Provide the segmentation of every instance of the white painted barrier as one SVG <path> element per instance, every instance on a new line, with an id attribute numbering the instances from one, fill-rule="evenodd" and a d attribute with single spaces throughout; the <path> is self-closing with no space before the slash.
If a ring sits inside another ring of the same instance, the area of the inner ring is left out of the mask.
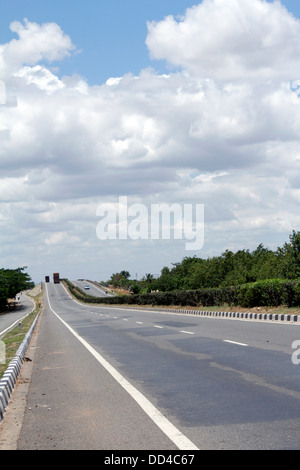
<path id="1" fill-rule="evenodd" d="M 11 394 L 13 390 L 22 366 L 23 360 L 27 350 L 32 337 L 33 332 L 35 328 L 39 315 L 38 313 L 30 329 L 26 335 L 16 354 L 14 358 L 9 364 L 5 372 L 0 380 L 0 421 L 3 420 L 6 408 L 9 402 Z"/>

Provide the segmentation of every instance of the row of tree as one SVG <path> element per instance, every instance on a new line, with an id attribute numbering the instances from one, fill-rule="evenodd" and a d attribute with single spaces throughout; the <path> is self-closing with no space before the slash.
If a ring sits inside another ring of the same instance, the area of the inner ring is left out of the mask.
<path id="1" fill-rule="evenodd" d="M 152 274 L 148 273 L 140 280 L 131 280 L 129 272 L 125 270 L 114 274 L 103 284 L 130 290 L 134 293 L 145 293 L 153 291 L 167 292 L 178 290 L 187 290 L 236 286 L 268 279 L 295 279 L 300 278 L 300 232 L 293 231 L 287 243 L 273 251 L 260 244 L 253 252 L 245 249 L 234 252 L 227 250 L 220 255 L 205 259 L 197 257 L 186 257 L 180 262 L 173 264 L 171 268 L 164 266 L 159 277 L 155 278 Z"/>
<path id="2" fill-rule="evenodd" d="M 33 288 L 34 284 L 31 280 L 30 276 L 25 272 L 26 267 L 21 267 L 16 269 L 0 269 L 0 311 L 3 311 L 6 307 L 9 299 L 14 299 L 17 294 L 22 291 Z"/>

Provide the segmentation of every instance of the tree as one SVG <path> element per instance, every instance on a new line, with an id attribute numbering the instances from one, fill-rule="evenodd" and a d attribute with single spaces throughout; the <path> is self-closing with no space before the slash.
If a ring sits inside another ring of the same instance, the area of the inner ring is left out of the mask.
<path id="1" fill-rule="evenodd" d="M 134 284 L 133 284 L 131 288 L 131 292 L 134 294 L 139 294 L 141 290 L 140 286 L 136 283 Z"/>
<path id="2" fill-rule="evenodd" d="M 129 282 L 130 273 L 127 271 L 124 270 L 119 273 L 116 273 L 112 275 L 110 280 L 109 283 L 113 285 L 115 287 L 126 287 L 129 285 L 130 281 Z"/>
<path id="3" fill-rule="evenodd" d="M 285 278 L 294 279 L 300 277 L 300 232 L 295 232 L 294 229 L 290 237 L 290 243 L 285 243 L 282 250 L 282 254 L 284 255 L 283 270 L 283 274 Z"/>
<path id="4" fill-rule="evenodd" d="M 146 273 L 145 276 L 144 280 L 148 283 L 152 284 L 151 283 L 154 279 L 154 278 L 153 274 L 149 273 Z"/>
<path id="5" fill-rule="evenodd" d="M 256 281 L 275 278 L 280 278 L 282 275 L 280 266 L 281 262 L 281 259 L 278 255 L 278 253 L 264 247 L 261 243 L 252 253 L 252 257 L 251 278 Z"/>
<path id="6" fill-rule="evenodd" d="M 14 269 L 0 269 L 0 307 L 2 310 L 6 306 L 8 299 L 13 298 L 21 291 L 33 288 L 34 284 L 31 280 L 30 276 L 24 271 L 27 267 L 25 266 L 20 268 Z"/>
<path id="7" fill-rule="evenodd" d="M 153 282 L 153 290 L 166 291 L 171 291 L 176 289 L 177 288 L 176 279 L 174 275 L 173 275 L 168 267 L 164 267 L 161 271 L 161 275 L 158 279 Z"/>
<path id="8" fill-rule="evenodd" d="M 174 263 L 172 268 L 164 267 L 159 277 L 155 278 L 149 273 L 139 282 L 129 280 L 130 274 L 125 270 L 113 275 L 111 283 L 117 286 L 128 286 L 138 283 L 142 291 L 146 292 L 158 290 L 163 291 L 186 290 L 207 288 L 230 287 L 268 279 L 295 279 L 300 278 L 300 232 L 292 232 L 289 243 L 285 243 L 283 247 L 273 251 L 260 244 L 252 253 L 247 249 L 241 249 L 234 253 L 227 249 L 220 255 L 205 259 L 195 257 L 186 257 L 180 262 Z"/>
<path id="9" fill-rule="evenodd" d="M 124 270 L 123 269 L 120 273 L 121 276 L 126 279 L 129 279 L 131 275 L 130 274 L 128 271 Z"/>

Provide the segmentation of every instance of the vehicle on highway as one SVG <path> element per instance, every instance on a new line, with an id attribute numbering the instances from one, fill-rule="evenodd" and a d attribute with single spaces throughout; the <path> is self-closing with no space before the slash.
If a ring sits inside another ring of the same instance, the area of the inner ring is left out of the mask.
<path id="1" fill-rule="evenodd" d="M 90 288 L 90 286 L 89 285 L 85 285 L 85 290 L 89 290 Z"/>

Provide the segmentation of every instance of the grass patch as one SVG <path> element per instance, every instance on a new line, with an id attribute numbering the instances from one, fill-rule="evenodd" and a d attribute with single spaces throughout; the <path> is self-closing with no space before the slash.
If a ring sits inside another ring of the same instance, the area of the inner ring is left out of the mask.
<path id="1" fill-rule="evenodd" d="M 5 357 L 6 361 L 4 365 L 0 363 L 0 378 L 2 377 L 9 364 L 16 354 L 20 346 L 24 340 L 26 335 L 30 329 L 37 315 L 41 310 L 41 303 L 43 295 L 41 291 L 37 296 L 31 296 L 36 303 L 36 308 L 27 317 L 23 318 L 22 322 L 20 327 L 17 325 L 3 337 L 0 340 L 4 342 L 5 348 Z M 28 295 L 30 296 L 30 292 Z"/>

